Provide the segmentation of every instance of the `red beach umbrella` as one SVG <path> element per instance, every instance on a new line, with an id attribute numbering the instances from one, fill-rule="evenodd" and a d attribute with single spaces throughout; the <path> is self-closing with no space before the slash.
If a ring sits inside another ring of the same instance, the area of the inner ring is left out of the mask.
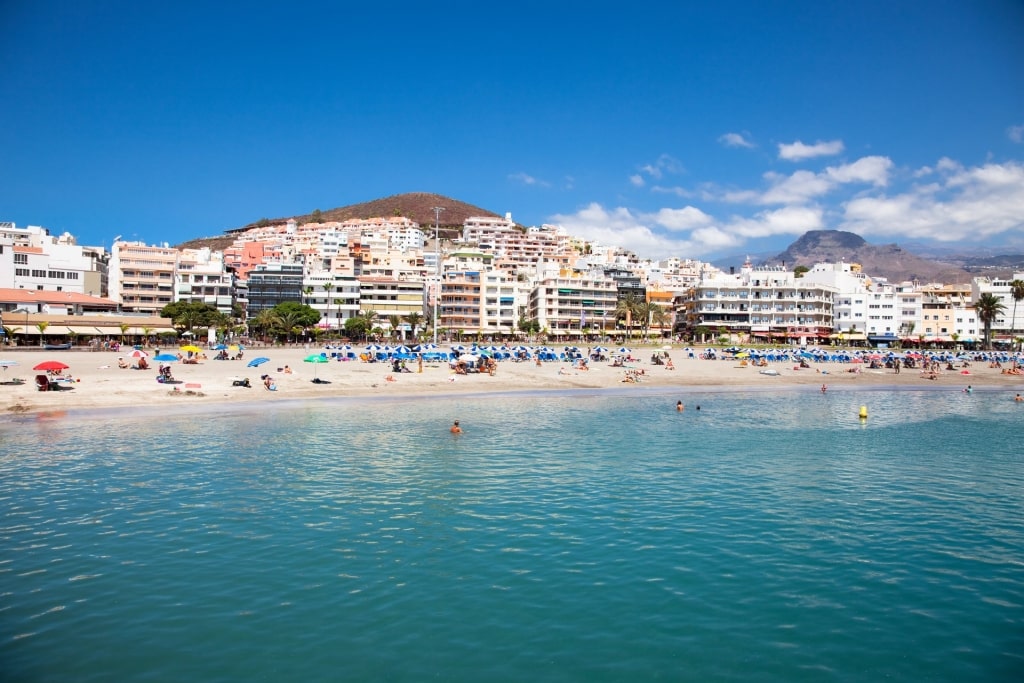
<path id="1" fill-rule="evenodd" d="M 53 360 L 49 360 L 40 363 L 33 368 L 33 370 L 42 371 L 58 371 L 68 369 L 69 366 L 59 361 Z"/>

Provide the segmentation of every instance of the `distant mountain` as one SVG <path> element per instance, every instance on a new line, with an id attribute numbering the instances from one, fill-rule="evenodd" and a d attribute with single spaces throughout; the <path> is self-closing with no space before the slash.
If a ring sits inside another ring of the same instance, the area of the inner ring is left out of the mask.
<path id="1" fill-rule="evenodd" d="M 318 218 L 313 213 L 293 216 L 261 219 L 238 228 L 227 230 L 224 236 L 196 239 L 180 244 L 176 248 L 195 248 L 208 247 L 215 250 L 222 250 L 233 242 L 236 234 L 263 224 L 282 224 L 293 218 L 300 224 L 317 220 L 324 222 L 343 221 L 351 219 L 366 219 L 382 217 L 403 216 L 415 221 L 426 231 L 435 224 L 434 207 L 443 207 L 438 220 L 442 237 L 451 238 L 460 236 L 465 220 L 470 217 L 501 217 L 497 213 L 448 197 L 432 193 L 415 192 L 395 195 L 357 204 L 320 211 Z"/>
<path id="2" fill-rule="evenodd" d="M 891 282 L 914 281 L 920 282 L 969 283 L 972 276 L 967 270 L 943 261 L 923 259 L 903 249 L 896 244 L 872 245 L 856 234 L 843 231 L 827 230 L 823 231 L 809 231 L 794 242 L 782 253 L 764 262 L 768 265 L 785 265 L 789 270 L 801 265 L 810 267 L 820 262 L 834 262 L 859 263 L 866 274 L 884 277 Z"/>

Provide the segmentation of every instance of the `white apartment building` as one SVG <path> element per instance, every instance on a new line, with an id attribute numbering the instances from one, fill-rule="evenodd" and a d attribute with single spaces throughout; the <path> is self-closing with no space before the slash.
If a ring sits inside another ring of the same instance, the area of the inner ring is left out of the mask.
<path id="1" fill-rule="evenodd" d="M 208 248 L 181 250 L 180 256 L 175 274 L 175 301 L 201 302 L 214 307 L 220 312 L 226 315 L 232 315 L 235 296 L 234 275 L 226 269 L 222 253 L 212 251 Z"/>
<path id="2" fill-rule="evenodd" d="M 109 271 L 109 298 L 121 303 L 123 312 L 151 315 L 158 315 L 163 308 L 175 300 L 175 275 L 180 252 L 167 246 L 148 246 L 141 242 L 127 242 L 116 238 L 112 247 Z"/>
<path id="3" fill-rule="evenodd" d="M 493 339 L 513 336 L 517 331 L 519 318 L 523 309 L 526 296 L 524 285 L 500 270 L 467 270 L 448 271 L 443 279 L 439 309 L 439 326 L 452 332 L 476 335 Z"/>
<path id="4" fill-rule="evenodd" d="M 583 272 L 564 269 L 555 277 L 543 276 L 529 293 L 526 316 L 537 321 L 542 330 L 557 337 L 582 337 L 587 334 L 604 335 L 614 330 L 617 301 L 617 288 L 615 280 L 593 272 Z"/>
<path id="5" fill-rule="evenodd" d="M 303 292 L 303 302 L 321 314 L 319 328 L 343 332 L 346 321 L 360 313 L 360 281 L 354 276 L 341 275 L 327 271 L 305 275 L 302 282 Z"/>
<path id="6" fill-rule="evenodd" d="M 80 247 L 68 232 L 57 238 L 52 237 L 46 229 L 38 226 L 30 226 L 20 229 L 10 222 L 0 224 L 0 288 L 57 291 L 80 293 L 99 297 L 106 294 L 108 255 L 103 248 Z"/>
<path id="7" fill-rule="evenodd" d="M 1013 281 L 1024 281 L 1024 273 L 1014 273 L 1010 279 L 999 279 L 979 277 L 973 280 L 971 286 L 971 300 L 976 301 L 981 294 L 988 293 L 997 296 L 1004 307 L 1003 313 L 992 322 L 992 340 L 1009 341 L 1018 337 L 1024 336 L 1024 299 L 1018 302 L 1013 299 L 1012 285 Z"/>
<path id="8" fill-rule="evenodd" d="M 793 272 L 778 266 L 753 267 L 748 260 L 739 274 L 727 273 L 709 268 L 705 270 L 698 285 L 676 300 L 676 319 L 685 321 L 684 328 L 690 335 L 699 336 L 699 330 L 712 334 L 722 332 L 734 338 L 776 343 L 825 343 L 834 333 L 833 303 L 837 287 L 796 277 Z"/>

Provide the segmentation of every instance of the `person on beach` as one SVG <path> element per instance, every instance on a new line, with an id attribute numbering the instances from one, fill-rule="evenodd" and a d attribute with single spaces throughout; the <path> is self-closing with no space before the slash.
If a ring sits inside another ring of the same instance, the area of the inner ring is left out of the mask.
<path id="1" fill-rule="evenodd" d="M 457 434 L 463 433 L 458 420 L 456 419 L 450 429 L 450 433 Z"/>
<path id="2" fill-rule="evenodd" d="M 827 385 L 823 383 L 820 390 L 822 394 L 825 394 L 827 390 Z"/>
<path id="3" fill-rule="evenodd" d="M 264 378 L 264 385 L 267 390 L 272 391 L 276 391 L 277 387 L 273 380 L 271 376 L 267 375 Z"/>

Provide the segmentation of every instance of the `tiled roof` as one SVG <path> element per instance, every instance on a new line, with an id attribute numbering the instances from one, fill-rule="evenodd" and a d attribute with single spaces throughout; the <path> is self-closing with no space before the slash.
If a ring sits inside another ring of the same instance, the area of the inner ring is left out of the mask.
<path id="1" fill-rule="evenodd" d="M 64 305 L 76 304 L 117 307 L 118 303 L 110 299 L 72 292 L 45 290 L 34 290 L 10 288 L 0 288 L 0 303 L 22 304 L 26 303 Z"/>

